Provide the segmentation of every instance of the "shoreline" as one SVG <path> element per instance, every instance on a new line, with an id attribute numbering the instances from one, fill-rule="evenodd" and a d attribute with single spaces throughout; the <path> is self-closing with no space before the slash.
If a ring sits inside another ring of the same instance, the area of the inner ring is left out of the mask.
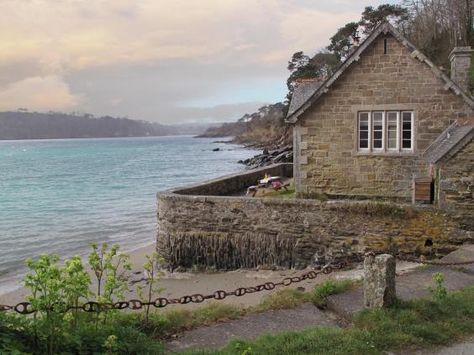
<path id="1" fill-rule="evenodd" d="M 61 259 L 70 257 L 74 255 L 78 255 L 82 256 L 85 262 L 90 251 L 88 238 L 83 243 L 79 240 L 74 242 L 74 247 L 69 248 L 69 244 L 64 247 L 68 250 L 63 253 L 61 249 L 48 249 L 48 244 L 42 249 L 35 248 L 34 253 L 23 252 L 22 249 L 15 249 L 15 253 L 3 271 L 0 276 L 0 299 L 5 298 L 9 294 L 15 293 L 22 288 L 22 281 L 27 271 L 25 264 L 25 259 L 29 256 L 36 258 L 42 253 L 48 253 L 59 254 Z M 190 184 L 184 179 L 183 181 L 176 179 L 171 186 L 163 186 L 153 183 L 148 191 L 152 192 L 149 205 L 149 216 L 154 216 L 150 221 L 151 231 L 144 235 L 140 234 L 140 240 L 137 242 L 132 239 L 117 241 L 108 241 L 109 245 L 118 243 L 121 247 L 121 251 L 130 254 L 133 264 L 143 264 L 145 252 L 142 251 L 154 250 L 156 234 L 156 199 L 155 195 L 156 191 L 164 191 L 172 187 Z M 220 175 L 236 172 L 245 171 L 245 167 L 237 163 L 238 158 L 252 156 L 242 145 L 236 145 L 236 150 L 241 150 L 243 153 L 227 153 L 217 159 L 227 164 Z M 186 137 L 190 138 L 196 135 L 190 134 L 178 135 L 135 137 L 74 138 L 75 141 L 96 141 L 108 140 L 113 141 L 133 139 L 145 140 L 154 139 L 160 139 L 167 141 L 180 137 Z M 0 144 L 11 142 L 16 142 L 21 143 L 28 142 L 49 141 L 53 142 L 62 141 L 70 141 L 70 138 L 62 138 L 58 139 L 39 139 L 17 140 L 1 140 Z M 202 147 L 209 151 L 209 147 L 220 146 L 215 144 L 209 139 L 203 139 Z M 214 153 L 198 153 L 206 159 L 215 158 Z M 198 181 L 204 181 L 214 177 L 200 176 Z M 9 256 L 11 252 L 6 247 L 1 253 Z M 197 160 L 202 159 L 197 155 L 192 155 L 192 158 Z M 100 229 L 94 227 L 94 232 L 101 233 Z M 125 184 L 124 186 L 120 186 L 121 190 L 129 186 Z M 203 175 L 209 175 L 209 171 L 204 171 Z M 30 248 L 30 246 L 25 244 L 25 248 Z M 179 147 L 181 146 L 175 144 L 173 147 Z M 35 242 L 31 241 L 33 247 Z M 155 179 L 146 179 L 150 181 Z M 121 220 L 127 222 L 124 218 Z M 43 217 L 39 213 L 38 216 Z"/>
<path id="2" fill-rule="evenodd" d="M 132 249 L 128 250 L 121 250 L 121 252 L 128 254 L 130 257 L 130 261 L 132 264 L 132 269 L 131 276 L 142 267 L 146 260 L 146 255 L 154 252 L 156 243 L 154 242 Z M 20 302 L 24 300 L 28 293 L 27 289 L 22 285 L 22 281 L 25 273 L 21 273 L 20 278 L 18 282 L 16 282 L 17 286 L 16 288 L 11 290 L 7 290 L 4 292 L 0 291 L 0 303 L 8 303 L 6 304 L 16 303 Z M 87 256 L 82 256 L 83 262 L 87 267 Z M 93 275 L 89 269 L 89 273 L 91 276 L 91 281 Z"/>

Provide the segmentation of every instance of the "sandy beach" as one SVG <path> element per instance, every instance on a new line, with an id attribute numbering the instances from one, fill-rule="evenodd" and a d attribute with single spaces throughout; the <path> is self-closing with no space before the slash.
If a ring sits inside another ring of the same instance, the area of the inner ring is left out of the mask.
<path id="1" fill-rule="evenodd" d="M 231 291 L 239 287 L 248 287 L 267 282 L 277 282 L 286 277 L 302 274 L 306 270 L 284 270 L 280 271 L 262 270 L 237 270 L 226 272 L 200 272 L 166 273 L 159 282 L 159 287 L 165 289 L 154 297 L 179 297 L 198 293 L 207 294 L 212 293 L 217 290 L 224 290 Z M 132 265 L 131 281 L 129 290 L 125 298 L 136 298 L 136 287 L 143 284 L 142 266 L 146 259 L 146 255 L 153 253 L 155 244 L 150 245 L 129 252 Z M 354 269 L 334 272 L 329 275 L 319 275 L 317 279 L 305 281 L 289 286 L 295 288 L 301 287 L 308 291 L 328 278 L 339 279 L 361 279 L 363 275 L 362 265 L 357 265 Z M 242 297 L 229 297 L 219 302 L 222 302 L 242 307 L 248 307 L 256 305 L 267 295 L 277 291 L 282 287 L 269 291 L 264 291 L 246 295 Z M 24 288 L 20 288 L 14 291 L 0 295 L 0 304 L 15 304 L 22 301 L 27 297 L 28 291 Z M 410 263 L 397 263 L 397 273 L 407 272 L 418 266 L 418 264 Z M 174 305 L 166 306 L 166 310 L 182 307 L 189 309 L 201 306 L 209 301 L 200 304 Z"/>

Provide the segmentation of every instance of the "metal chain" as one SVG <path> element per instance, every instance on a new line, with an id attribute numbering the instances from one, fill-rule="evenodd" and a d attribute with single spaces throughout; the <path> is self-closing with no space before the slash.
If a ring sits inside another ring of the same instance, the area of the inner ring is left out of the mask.
<path id="1" fill-rule="evenodd" d="M 344 261 L 337 263 L 330 263 L 326 265 L 318 271 L 311 271 L 304 273 L 299 276 L 287 277 L 278 282 L 268 282 L 256 286 L 244 287 L 239 287 L 232 291 L 218 290 L 208 295 L 198 294 L 187 295 L 177 298 L 167 298 L 161 297 L 149 302 L 145 302 L 138 299 L 131 299 L 127 301 L 120 301 L 113 303 L 101 303 L 94 301 L 89 301 L 79 306 L 69 306 L 64 303 L 57 303 L 52 305 L 49 310 L 61 313 L 65 313 L 72 310 L 77 310 L 89 313 L 96 313 L 111 310 L 122 310 L 126 309 L 135 310 L 139 310 L 149 306 L 157 308 L 163 308 L 169 305 L 174 304 L 203 303 L 201 302 L 211 299 L 218 300 L 222 300 L 230 296 L 240 297 L 245 295 L 263 291 L 269 291 L 281 286 L 285 287 L 295 283 L 310 279 L 314 279 L 320 274 L 329 274 L 336 270 L 340 270 L 348 265 Z M 474 264 L 474 260 L 455 262 L 447 262 L 424 260 L 396 255 L 395 256 L 398 260 L 431 265 L 446 266 L 456 266 Z M 26 315 L 37 312 L 30 302 L 21 302 L 13 306 L 0 304 L 0 312 L 11 311 Z M 365 254 L 365 257 L 378 255 L 384 252 L 380 252 L 370 251 Z"/>
<path id="2" fill-rule="evenodd" d="M 120 301 L 113 303 L 101 303 L 94 301 L 89 301 L 79 306 L 69 306 L 64 303 L 57 303 L 52 305 L 48 310 L 60 313 L 65 313 L 71 310 L 77 310 L 89 313 L 95 313 L 112 310 L 122 310 L 126 309 L 135 310 L 139 310 L 149 306 L 157 308 L 162 308 L 172 304 L 177 304 L 200 303 L 208 299 L 222 300 L 230 296 L 240 297 L 245 295 L 263 291 L 269 291 L 282 286 L 284 287 L 307 280 L 315 279 L 320 274 L 329 274 L 336 270 L 340 270 L 348 265 L 344 262 L 341 262 L 333 264 L 329 263 L 317 271 L 313 270 L 302 274 L 299 276 L 287 277 L 278 282 L 268 282 L 256 286 L 244 287 L 239 287 L 232 291 L 218 290 L 208 295 L 198 294 L 187 295 L 177 298 L 170 298 L 160 297 L 148 303 L 138 299 L 133 299 L 126 301 Z M 20 314 L 28 315 L 39 311 L 33 308 L 31 302 L 21 302 L 13 306 L 0 304 L 0 312 L 5 311 L 14 311 Z"/>

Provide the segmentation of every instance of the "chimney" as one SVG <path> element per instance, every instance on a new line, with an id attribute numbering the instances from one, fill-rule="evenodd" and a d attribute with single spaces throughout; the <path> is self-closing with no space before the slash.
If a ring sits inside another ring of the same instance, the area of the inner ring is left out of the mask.
<path id="1" fill-rule="evenodd" d="M 451 64 L 451 79 L 461 87 L 465 92 L 469 92 L 469 72 L 471 64 L 471 56 L 474 51 L 471 47 L 455 47 L 449 55 L 449 59 Z"/>

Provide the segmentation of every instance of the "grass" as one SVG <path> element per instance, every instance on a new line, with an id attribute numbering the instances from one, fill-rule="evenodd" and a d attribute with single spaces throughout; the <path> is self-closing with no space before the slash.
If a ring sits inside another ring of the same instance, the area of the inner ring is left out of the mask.
<path id="1" fill-rule="evenodd" d="M 291 199 L 296 198 L 296 194 L 295 189 L 292 182 L 288 187 L 287 185 L 287 190 L 283 189 L 283 188 L 279 190 L 275 190 L 271 188 L 267 188 L 259 189 L 257 192 L 256 197 L 272 198 Z"/>
<path id="2" fill-rule="evenodd" d="M 346 280 L 336 281 L 330 279 L 319 285 L 315 287 L 311 299 L 316 306 L 320 308 L 325 308 L 327 305 L 327 299 L 330 295 L 337 294 L 344 292 L 354 286 L 354 282 L 351 280 Z"/>
<path id="3" fill-rule="evenodd" d="M 294 308 L 302 304 L 307 303 L 311 301 L 311 296 L 309 293 L 296 289 L 283 289 L 276 292 L 265 297 L 260 304 L 250 310 L 250 312 L 262 312 L 270 310 L 283 309 Z"/>
<path id="4" fill-rule="evenodd" d="M 245 310 L 236 306 L 214 302 L 209 303 L 209 304 L 194 310 L 179 309 L 166 312 L 161 312 L 151 313 L 148 323 L 145 323 L 141 314 L 121 314 L 118 321 L 124 326 L 130 326 L 138 328 L 149 336 L 156 339 L 161 339 L 166 338 L 173 334 L 201 326 L 212 324 L 218 322 L 240 318 L 245 314 Z"/>
<path id="5" fill-rule="evenodd" d="M 244 354 L 248 355 L 255 354 L 380 354 L 388 351 L 447 344 L 465 335 L 474 333 L 474 287 L 470 287 L 464 290 L 452 293 L 442 300 L 420 300 L 409 302 L 400 302 L 390 309 L 374 310 L 367 310 L 362 312 L 357 316 L 353 327 L 344 329 L 317 327 L 297 332 L 288 332 L 276 335 L 261 336 L 254 341 L 233 341 L 224 348 L 217 351 L 204 350 L 183 352 L 186 354 L 218 355 Z"/>
<path id="6" fill-rule="evenodd" d="M 270 294 L 266 295 L 258 305 L 244 309 L 236 306 L 223 303 L 213 302 L 194 310 L 180 309 L 163 312 L 151 313 L 148 324 L 144 324 L 141 314 L 123 314 L 118 316 L 124 326 L 132 326 L 137 327 L 154 338 L 165 338 L 172 334 L 202 326 L 239 318 L 249 314 L 281 309 L 289 309 L 297 307 L 305 303 L 312 302 L 317 305 L 322 304 L 321 301 L 331 294 L 342 292 L 350 287 L 353 283 L 349 280 L 343 281 L 337 281 L 329 280 L 316 287 L 312 292 L 305 292 L 301 290 L 292 288 L 282 289 Z"/>

